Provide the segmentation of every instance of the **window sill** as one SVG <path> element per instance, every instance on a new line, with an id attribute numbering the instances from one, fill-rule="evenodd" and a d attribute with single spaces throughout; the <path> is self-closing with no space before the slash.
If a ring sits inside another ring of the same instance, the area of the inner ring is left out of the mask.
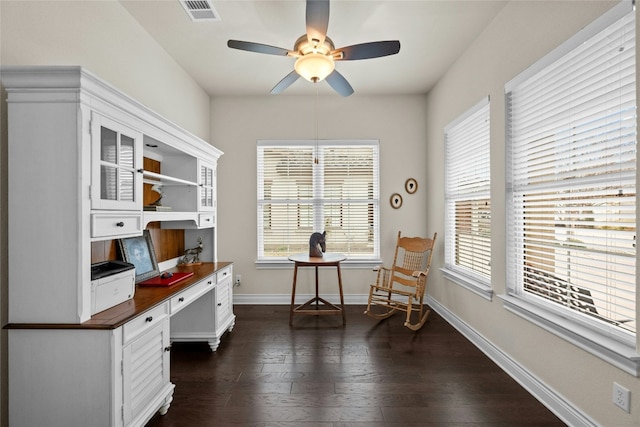
<path id="1" fill-rule="evenodd" d="M 257 269 L 290 269 L 294 266 L 293 262 L 287 259 L 281 259 L 275 260 L 256 260 L 255 263 Z M 357 260 L 350 260 L 348 259 L 340 263 L 341 268 L 348 269 L 371 269 L 384 263 L 380 260 Z"/>
<path id="2" fill-rule="evenodd" d="M 492 300 L 494 292 L 488 284 L 481 283 L 478 280 L 446 268 L 441 268 L 440 270 L 445 278 L 458 285 L 463 287 L 472 292 L 490 301 Z"/>
<path id="3" fill-rule="evenodd" d="M 590 328 L 575 320 L 568 318 L 512 295 L 498 295 L 504 302 L 505 309 L 531 322 L 553 334 L 575 345 L 591 354 L 636 377 L 640 377 L 640 356 L 633 345 L 627 344 Z"/>

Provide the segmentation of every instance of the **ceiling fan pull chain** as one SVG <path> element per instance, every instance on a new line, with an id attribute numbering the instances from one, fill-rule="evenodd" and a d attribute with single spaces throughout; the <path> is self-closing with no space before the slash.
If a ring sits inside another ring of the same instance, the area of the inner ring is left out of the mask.
<path id="1" fill-rule="evenodd" d="M 319 153 L 318 144 L 318 86 L 317 81 L 315 84 L 314 82 L 315 90 L 315 100 L 314 104 L 315 114 L 314 112 L 315 120 L 315 140 L 316 144 L 315 155 L 314 163 L 317 165 L 319 163 L 318 158 L 318 151 Z"/>

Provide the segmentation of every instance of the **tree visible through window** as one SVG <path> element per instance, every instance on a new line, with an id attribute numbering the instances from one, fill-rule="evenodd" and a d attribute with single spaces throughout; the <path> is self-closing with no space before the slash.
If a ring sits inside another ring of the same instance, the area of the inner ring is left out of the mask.
<path id="1" fill-rule="evenodd" d="M 313 232 L 327 232 L 327 251 L 345 253 L 349 259 L 379 259 L 379 212 L 378 141 L 259 141 L 257 148 L 258 170 L 258 260 L 270 260 L 285 259 L 291 254 L 308 252 L 308 239 Z"/>

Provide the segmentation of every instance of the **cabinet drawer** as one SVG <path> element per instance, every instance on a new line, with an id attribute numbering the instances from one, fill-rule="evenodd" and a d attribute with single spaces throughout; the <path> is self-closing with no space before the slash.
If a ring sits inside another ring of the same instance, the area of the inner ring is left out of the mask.
<path id="1" fill-rule="evenodd" d="M 128 322 L 123 326 L 123 339 L 124 345 L 141 334 L 154 327 L 166 318 L 169 314 L 169 303 L 166 302 L 150 310 Z"/>
<path id="2" fill-rule="evenodd" d="M 198 225 L 199 228 L 209 228 L 214 227 L 215 223 L 215 218 L 214 214 L 199 214 Z"/>
<path id="3" fill-rule="evenodd" d="M 131 214 L 123 213 L 97 213 L 91 215 L 91 237 L 95 238 L 117 236 L 142 234 L 142 213 Z"/>
<path id="4" fill-rule="evenodd" d="M 222 269 L 217 272 L 217 283 L 220 283 L 227 279 L 231 279 L 232 275 L 232 266 L 230 265 Z"/>
<path id="5" fill-rule="evenodd" d="M 187 306 L 202 295 L 207 292 L 213 289 L 214 285 L 214 277 L 212 275 L 171 298 L 170 303 L 170 312 L 172 316 L 183 308 Z"/>

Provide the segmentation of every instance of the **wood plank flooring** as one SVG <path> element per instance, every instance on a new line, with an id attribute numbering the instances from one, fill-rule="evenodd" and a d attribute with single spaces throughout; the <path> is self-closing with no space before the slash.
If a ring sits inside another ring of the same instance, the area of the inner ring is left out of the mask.
<path id="1" fill-rule="evenodd" d="M 289 327 L 289 307 L 270 305 L 239 305 L 234 307 L 237 318 L 234 330 L 224 336 L 217 352 L 211 352 L 205 343 L 174 343 L 171 352 L 171 379 L 176 385 L 173 402 L 167 414 L 154 416 L 146 427 L 269 426 L 295 427 L 470 426 L 565 426 L 562 422 L 433 311 L 423 329 L 415 333 L 402 326 L 403 320 L 401 313 L 387 320 L 378 321 L 363 315 L 364 306 L 347 306 L 347 324 L 343 326 L 341 316 L 295 316 L 293 327 Z"/>

